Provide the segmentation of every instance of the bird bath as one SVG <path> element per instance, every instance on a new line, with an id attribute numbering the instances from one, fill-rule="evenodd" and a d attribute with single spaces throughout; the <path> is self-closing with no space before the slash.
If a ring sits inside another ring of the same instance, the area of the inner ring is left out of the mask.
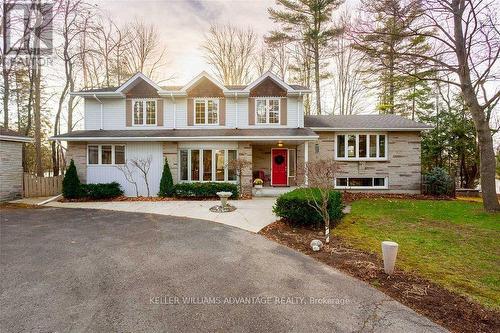
<path id="1" fill-rule="evenodd" d="M 216 193 L 219 197 L 221 201 L 221 205 L 217 205 L 210 208 L 210 211 L 219 213 L 226 212 L 230 212 L 236 210 L 236 207 L 232 206 L 227 203 L 229 197 L 230 197 L 234 194 L 231 192 L 227 192 L 221 191 L 223 192 L 218 192 Z"/>

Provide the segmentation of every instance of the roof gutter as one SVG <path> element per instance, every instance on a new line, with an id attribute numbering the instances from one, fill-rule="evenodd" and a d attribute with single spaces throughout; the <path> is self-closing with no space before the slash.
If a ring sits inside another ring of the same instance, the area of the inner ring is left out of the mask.
<path id="1" fill-rule="evenodd" d="M 392 131 L 411 132 L 420 131 L 431 130 L 432 128 L 433 127 L 429 127 L 407 128 L 354 128 L 345 128 L 323 127 L 310 127 L 310 129 L 314 131 L 333 132 L 333 131 L 340 132 L 361 131 L 365 132 L 376 131 Z"/>
<path id="2" fill-rule="evenodd" d="M 247 140 L 256 141 L 272 141 L 276 140 L 281 141 L 314 141 L 318 139 L 319 135 L 313 135 L 309 136 L 221 136 L 187 137 L 71 137 L 73 136 L 65 137 L 52 137 L 48 139 L 51 141 L 59 140 L 64 141 L 249 141 Z"/>
<path id="3" fill-rule="evenodd" d="M 4 141 L 21 142 L 33 142 L 34 140 L 33 138 L 25 137 L 21 137 L 5 135 L 0 135 L 0 141 Z"/>

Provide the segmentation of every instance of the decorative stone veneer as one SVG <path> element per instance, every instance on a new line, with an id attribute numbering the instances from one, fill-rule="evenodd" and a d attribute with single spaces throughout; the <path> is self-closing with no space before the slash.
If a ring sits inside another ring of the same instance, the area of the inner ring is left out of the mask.
<path id="1" fill-rule="evenodd" d="M 274 148 L 278 149 L 283 148 L 293 149 L 297 149 L 297 145 L 283 145 L 283 147 L 279 147 L 275 144 L 276 145 L 262 144 L 254 144 L 252 147 L 252 166 L 253 172 L 263 170 L 268 180 L 264 185 L 266 186 L 270 186 L 271 178 L 271 150 Z M 289 177 L 288 181 L 290 186 L 296 186 L 296 181 L 295 177 Z"/>
<path id="2" fill-rule="evenodd" d="M 73 159 L 76 167 L 79 178 L 81 183 L 86 183 L 87 173 L 87 142 L 68 142 L 68 146 L 66 158 L 67 160 L 67 164 L 69 165 L 71 159 Z"/>
<path id="3" fill-rule="evenodd" d="M 178 172 L 178 146 L 177 142 L 164 142 L 163 145 L 163 155 L 164 159 L 167 158 L 171 172 L 174 184 L 178 182 L 179 177 Z"/>
<path id="4" fill-rule="evenodd" d="M 22 149 L 23 143 L 21 142 L 5 141 L 0 141 L 0 201 L 6 201 L 21 198 L 23 191 L 23 178 L 22 155 Z"/>
<path id="5" fill-rule="evenodd" d="M 252 167 L 248 167 L 250 168 L 246 168 L 241 176 L 242 194 L 248 195 L 252 195 Z M 252 146 L 251 142 L 238 142 L 238 159 L 244 160 L 252 162 Z"/>
<path id="6" fill-rule="evenodd" d="M 355 161 L 350 162 L 340 161 L 338 162 L 341 169 L 339 176 L 359 177 L 388 177 L 389 185 L 389 190 L 371 190 L 379 192 L 420 193 L 421 187 L 421 138 L 419 132 L 388 132 L 388 161 L 365 161 L 361 162 Z M 319 159 L 324 156 L 331 158 L 335 156 L 335 132 L 318 132 L 320 137 L 318 141 L 310 144 L 309 149 L 309 160 Z"/>

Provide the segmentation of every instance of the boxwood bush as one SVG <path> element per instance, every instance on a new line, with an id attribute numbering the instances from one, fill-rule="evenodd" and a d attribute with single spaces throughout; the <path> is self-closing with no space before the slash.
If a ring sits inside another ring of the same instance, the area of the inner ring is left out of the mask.
<path id="1" fill-rule="evenodd" d="M 277 216 L 282 218 L 286 222 L 294 225 L 311 226 L 318 226 L 323 225 L 323 220 L 321 216 L 309 203 L 313 203 L 314 196 L 319 202 L 322 198 L 318 189 L 304 188 L 300 188 L 279 196 L 274 207 L 273 206 L 273 211 Z M 343 206 L 341 193 L 336 191 L 332 191 L 328 207 L 330 212 L 330 227 L 334 226 L 336 221 L 339 221 L 343 214 L 342 211 Z"/>
<path id="2" fill-rule="evenodd" d="M 117 197 L 124 194 L 118 182 L 113 182 L 111 183 L 107 183 L 85 184 L 81 184 L 81 188 L 82 196 L 87 198 L 96 200 L 99 199 L 105 199 Z"/>
<path id="3" fill-rule="evenodd" d="M 222 191 L 231 192 L 234 194 L 229 198 L 234 199 L 238 199 L 238 187 L 236 184 L 223 182 L 195 182 L 193 183 L 179 183 L 174 186 L 174 192 L 176 197 L 204 198 L 218 197 L 216 193 Z"/>

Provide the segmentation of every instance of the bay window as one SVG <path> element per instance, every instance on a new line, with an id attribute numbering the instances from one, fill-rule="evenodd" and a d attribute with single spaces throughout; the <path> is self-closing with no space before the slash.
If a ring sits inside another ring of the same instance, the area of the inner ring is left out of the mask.
<path id="1" fill-rule="evenodd" d="M 194 103 L 195 108 L 194 112 L 195 112 L 194 118 L 195 120 L 195 124 L 200 125 L 217 125 L 219 121 L 219 99 L 196 99 Z"/>
<path id="2" fill-rule="evenodd" d="M 334 184 L 336 189 L 388 189 L 388 179 L 385 177 L 337 177 Z"/>
<path id="3" fill-rule="evenodd" d="M 280 100 L 276 98 L 268 99 L 270 98 L 264 99 L 260 99 L 256 99 L 255 107 L 256 109 L 256 124 L 280 124 Z"/>
<path id="4" fill-rule="evenodd" d="M 179 181 L 236 181 L 236 171 L 232 163 L 237 157 L 237 151 L 232 149 L 179 149 Z"/>
<path id="5" fill-rule="evenodd" d="M 87 163 L 90 165 L 114 165 L 125 164 L 125 145 L 113 144 L 90 144 L 87 148 Z"/>
<path id="6" fill-rule="evenodd" d="M 375 160 L 387 160 L 387 134 L 338 134 L 336 137 L 336 159 L 341 160 L 368 160 L 372 159 Z"/>
<path id="7" fill-rule="evenodd" d="M 141 100 L 133 100 L 133 126 L 152 125 L 156 125 L 157 111 L 157 100 L 152 100 L 143 99 Z"/>

